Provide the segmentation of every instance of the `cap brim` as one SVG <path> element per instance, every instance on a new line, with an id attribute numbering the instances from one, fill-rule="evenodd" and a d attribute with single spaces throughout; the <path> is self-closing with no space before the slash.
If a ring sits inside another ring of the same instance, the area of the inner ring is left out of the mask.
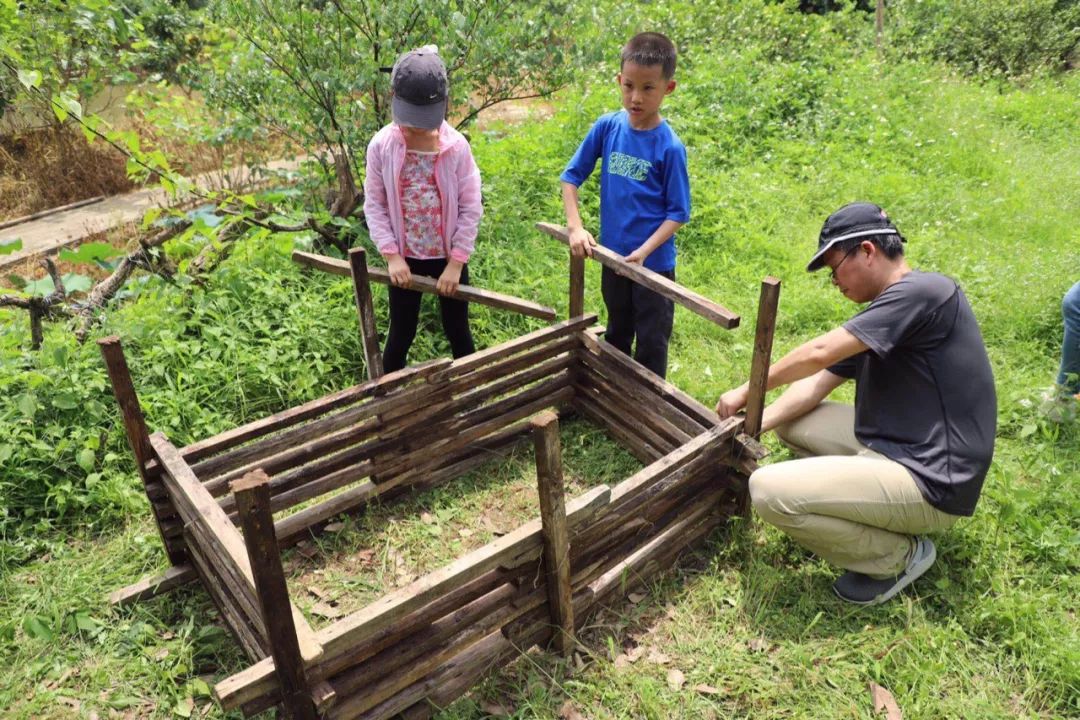
<path id="1" fill-rule="evenodd" d="M 807 272 L 813 272 L 822 269 L 824 266 L 824 256 L 840 239 L 830 241 L 830 242 L 820 249 L 818 251 L 811 259 L 806 268 Z"/>
<path id="2" fill-rule="evenodd" d="M 445 118 L 446 105 L 445 99 L 429 105 L 416 105 L 407 102 L 395 95 L 392 100 L 392 115 L 395 123 L 399 125 L 427 129 L 437 129 Z"/>

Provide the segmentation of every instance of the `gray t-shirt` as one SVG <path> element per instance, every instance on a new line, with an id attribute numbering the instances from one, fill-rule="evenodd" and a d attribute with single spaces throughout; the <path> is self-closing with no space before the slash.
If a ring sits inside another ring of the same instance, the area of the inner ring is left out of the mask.
<path id="1" fill-rule="evenodd" d="M 936 508 L 953 515 L 972 516 L 993 455 L 996 424 L 996 396 L 992 373 L 983 340 L 970 306 L 955 281 L 940 274 L 912 271 L 884 291 L 843 326 L 871 349 L 828 368 L 832 373 L 856 380 L 855 436 L 865 445 L 907 467 L 927 501 Z"/>

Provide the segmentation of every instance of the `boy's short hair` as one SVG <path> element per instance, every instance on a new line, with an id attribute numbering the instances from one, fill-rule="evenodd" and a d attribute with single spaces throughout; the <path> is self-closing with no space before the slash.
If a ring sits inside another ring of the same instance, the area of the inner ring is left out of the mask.
<path id="1" fill-rule="evenodd" d="M 620 71 L 626 62 L 632 62 L 638 65 L 645 66 L 661 65 L 663 77 L 669 81 L 674 75 L 676 67 L 676 49 L 671 40 L 661 33 L 651 32 L 643 32 L 634 36 L 624 47 L 621 54 Z"/>

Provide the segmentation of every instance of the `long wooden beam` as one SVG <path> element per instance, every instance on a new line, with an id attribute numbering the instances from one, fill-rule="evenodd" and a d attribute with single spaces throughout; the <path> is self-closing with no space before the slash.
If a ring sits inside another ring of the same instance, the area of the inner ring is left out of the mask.
<path id="1" fill-rule="evenodd" d="M 740 316 L 715 302 L 657 273 L 635 264 L 627 263 L 623 257 L 602 246 L 598 245 L 592 248 L 592 258 L 617 274 L 628 278 L 658 293 L 680 305 L 726 329 L 734 329 L 739 325 Z M 540 222 L 534 227 L 567 245 L 569 245 L 568 232 L 565 227 L 548 223 Z"/>
<path id="2" fill-rule="evenodd" d="M 449 297 L 477 304 L 515 312 L 548 321 L 554 321 L 557 317 L 556 311 L 552 308 L 512 296 L 467 285 L 459 285 L 458 290 Z M 296 263 L 333 274 L 351 277 L 349 262 L 312 253 L 293 251 L 292 258 Z M 439 294 L 436 288 L 436 280 L 412 274 L 412 281 L 407 289 L 432 294 Z M 367 266 L 368 280 L 387 285 L 391 284 L 390 275 L 385 269 L 372 266 Z"/>

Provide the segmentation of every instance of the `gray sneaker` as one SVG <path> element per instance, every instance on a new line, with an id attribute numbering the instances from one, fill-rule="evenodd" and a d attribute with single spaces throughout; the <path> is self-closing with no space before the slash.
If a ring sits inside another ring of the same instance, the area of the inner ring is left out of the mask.
<path id="1" fill-rule="evenodd" d="M 876 579 L 864 574 L 853 571 L 849 571 L 840 576 L 832 585 L 836 595 L 847 602 L 864 605 L 872 605 L 884 603 L 893 597 L 927 571 L 936 560 L 936 548 L 930 539 L 917 536 L 915 549 L 904 571 L 892 578 Z"/>

